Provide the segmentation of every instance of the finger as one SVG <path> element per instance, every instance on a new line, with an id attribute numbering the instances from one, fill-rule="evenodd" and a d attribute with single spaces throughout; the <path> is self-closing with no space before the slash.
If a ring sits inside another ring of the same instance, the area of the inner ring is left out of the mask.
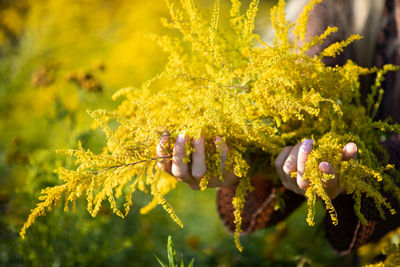
<path id="1" fill-rule="evenodd" d="M 216 137 L 215 142 L 217 149 L 220 150 L 221 156 L 221 161 L 220 165 L 222 170 L 224 169 L 224 163 L 227 159 L 229 150 L 228 146 L 223 140 L 221 137 Z"/>
<path id="2" fill-rule="evenodd" d="M 232 186 L 236 184 L 237 184 L 239 178 L 232 172 L 227 170 L 225 170 L 225 161 L 227 160 L 229 152 L 229 148 L 227 144 L 225 143 L 221 137 L 216 137 L 215 142 L 217 149 L 220 149 L 221 155 L 221 161 L 220 165 L 223 175 L 223 181 L 221 181 L 219 177 L 214 177 L 210 179 L 209 183 L 209 187 L 218 187 L 225 186 L 223 187 Z"/>
<path id="3" fill-rule="evenodd" d="M 290 177 L 291 173 L 297 170 L 298 153 L 301 145 L 301 143 L 299 143 L 291 150 L 287 158 L 284 163 L 283 168 L 284 173 Z"/>
<path id="4" fill-rule="evenodd" d="M 322 182 L 330 198 L 332 199 L 336 198 L 336 196 L 340 194 L 342 190 L 341 189 L 339 183 L 339 181 L 336 175 L 333 167 L 330 163 L 326 162 L 322 162 L 319 164 L 319 168 L 323 173 L 335 175 L 336 176 L 332 179 L 327 180 L 322 178 Z"/>
<path id="5" fill-rule="evenodd" d="M 288 188 L 288 187 L 292 181 L 291 180 L 290 176 L 288 177 L 285 172 L 284 169 L 284 164 L 290 153 L 293 149 L 293 147 L 291 146 L 286 146 L 288 147 L 284 147 L 278 156 L 276 157 L 275 162 L 275 166 L 278 173 L 280 179 L 284 187 Z"/>
<path id="6" fill-rule="evenodd" d="M 335 172 L 333 167 L 330 163 L 326 162 L 322 162 L 319 164 L 319 168 L 323 173 L 330 174 L 336 175 L 335 174 Z M 333 179 L 328 180 L 322 179 L 324 181 L 332 181 Z"/>
<path id="7" fill-rule="evenodd" d="M 352 159 L 356 160 L 357 158 L 357 153 L 358 149 L 356 144 L 352 142 L 348 142 L 343 148 L 342 153 L 342 158 L 344 161 L 348 161 L 348 160 Z"/>
<path id="8" fill-rule="evenodd" d="M 168 152 L 170 148 L 170 141 L 168 133 L 164 133 L 160 140 L 160 142 L 157 146 L 157 156 L 160 157 L 166 157 L 170 156 Z M 172 162 L 170 158 L 162 158 L 164 159 L 160 159 L 157 163 L 157 165 L 160 169 L 169 173 L 172 174 L 171 170 Z"/>
<path id="9" fill-rule="evenodd" d="M 183 161 L 186 156 L 185 153 L 185 146 L 188 140 L 188 136 L 186 136 L 183 134 L 179 134 L 176 140 L 173 151 L 172 165 L 171 170 L 173 175 L 181 181 L 187 183 L 194 183 L 194 179 L 191 176 L 188 163 L 184 163 Z"/>
<path id="10" fill-rule="evenodd" d="M 225 161 L 227 160 L 229 152 L 229 148 L 227 144 L 223 141 L 221 137 L 216 137 L 215 142 L 217 150 L 221 149 L 220 150 L 221 156 L 221 161 L 220 165 L 223 175 L 223 181 L 220 180 L 220 177 L 215 177 L 211 178 L 208 184 L 208 187 L 222 187 L 220 186 L 227 187 L 232 186 L 237 184 L 239 178 L 232 172 L 228 170 L 225 170 Z"/>
<path id="11" fill-rule="evenodd" d="M 205 175 L 207 169 L 206 164 L 205 152 L 204 139 L 201 135 L 198 140 L 194 139 L 193 142 L 193 146 L 194 150 L 192 154 L 192 169 L 191 173 L 193 178 L 197 180 L 199 182 L 201 178 Z"/>
<path id="12" fill-rule="evenodd" d="M 233 178 L 234 175 L 229 172 L 224 170 L 224 164 L 227 159 L 229 151 L 228 145 L 225 143 L 221 137 L 216 137 L 215 140 L 215 144 L 217 149 L 220 153 L 221 157 L 220 167 L 223 174 L 224 181 L 225 181 L 225 175 L 228 175 L 229 182 L 232 182 Z M 220 187 L 224 185 L 223 181 L 221 181 L 220 177 L 212 177 L 208 182 L 208 187 L 212 188 L 213 187 Z"/>
<path id="13" fill-rule="evenodd" d="M 313 140 L 311 139 L 305 139 L 300 146 L 298 154 L 297 163 L 297 183 L 300 188 L 304 190 L 309 186 L 309 180 L 307 179 L 308 180 L 303 179 L 304 171 L 305 173 L 306 163 L 308 156 L 312 150 Z"/>

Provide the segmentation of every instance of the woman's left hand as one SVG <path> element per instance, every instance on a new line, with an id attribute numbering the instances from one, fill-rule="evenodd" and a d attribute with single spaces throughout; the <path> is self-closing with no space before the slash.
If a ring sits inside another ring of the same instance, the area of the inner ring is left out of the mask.
<path id="1" fill-rule="evenodd" d="M 285 188 L 294 192 L 300 195 L 304 195 L 309 185 L 309 180 L 302 179 L 305 171 L 307 159 L 312 150 L 313 140 L 309 139 L 305 139 L 302 143 L 300 143 L 295 146 L 288 146 L 282 149 L 282 150 L 275 160 L 275 165 L 282 183 Z M 321 178 L 328 195 L 331 199 L 335 199 L 339 194 L 343 192 L 343 188 L 339 186 L 338 176 L 333 179 L 327 180 Z M 357 147 L 355 143 L 349 142 L 343 147 L 342 154 L 342 159 L 346 161 L 352 159 L 350 158 L 356 159 L 357 155 Z M 323 173 L 336 175 L 333 166 L 328 162 L 323 161 L 319 164 L 319 168 Z M 291 178 L 291 173 L 297 171 L 297 178 Z"/>

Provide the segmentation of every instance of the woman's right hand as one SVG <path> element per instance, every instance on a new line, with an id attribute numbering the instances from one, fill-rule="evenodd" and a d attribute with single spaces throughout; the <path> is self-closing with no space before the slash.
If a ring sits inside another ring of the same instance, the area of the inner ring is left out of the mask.
<path id="1" fill-rule="evenodd" d="M 184 163 L 186 143 L 189 141 L 189 137 L 183 134 L 178 135 L 171 156 L 170 139 L 169 135 L 165 133 L 162 137 L 159 144 L 157 146 L 157 155 L 160 157 L 166 157 L 158 162 L 158 166 L 160 169 L 169 173 L 175 177 L 180 181 L 189 185 L 193 190 L 200 190 L 200 181 L 205 175 L 207 170 L 205 152 L 205 144 L 204 139 L 201 135 L 198 140 L 193 139 L 192 145 L 194 150 L 192 154 L 191 167 L 188 163 Z M 232 172 L 224 170 L 224 163 L 227 159 L 229 151 L 227 144 L 218 136 L 215 140 L 215 144 L 218 149 L 221 149 L 221 167 L 224 177 L 224 181 L 221 181 L 218 177 L 213 177 L 209 180 L 208 185 L 209 188 L 218 187 L 228 187 L 236 185 L 238 181 L 238 177 L 233 174 Z"/>

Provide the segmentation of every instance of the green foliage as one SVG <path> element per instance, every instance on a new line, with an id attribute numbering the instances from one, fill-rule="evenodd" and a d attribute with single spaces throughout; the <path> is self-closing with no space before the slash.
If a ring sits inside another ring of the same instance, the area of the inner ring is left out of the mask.
<path id="1" fill-rule="evenodd" d="M 162 261 L 155 255 L 154 255 L 157 260 L 162 267 L 184 267 L 184 264 L 182 256 L 181 259 L 179 266 L 176 259 L 176 253 L 173 241 L 172 240 L 171 236 L 168 236 L 167 248 L 168 258 L 168 264 L 167 264 Z M 189 267 L 193 267 L 194 261 L 195 259 L 193 258 L 187 266 Z"/>
<path id="2" fill-rule="evenodd" d="M 85 195 L 88 202 L 88 210 L 92 216 L 96 216 L 104 200 L 108 200 L 114 213 L 121 217 L 126 217 L 132 204 L 132 194 L 137 190 L 151 193 L 154 197 L 149 207 L 160 204 L 179 225 L 184 226 L 164 197 L 175 186 L 176 180 L 163 173 L 155 167 L 160 158 L 155 151 L 162 134 L 166 132 L 173 141 L 182 132 L 192 138 L 205 137 L 207 172 L 200 185 L 204 190 L 210 177 L 222 177 L 220 154 L 214 142 L 216 136 L 221 136 L 231 149 L 224 169 L 231 171 L 240 179 L 233 202 L 236 226 L 235 241 L 237 248 L 242 251 L 239 239 L 241 228 L 241 212 L 247 192 L 252 190 L 249 180 L 253 166 L 245 160 L 249 153 L 261 154 L 266 153 L 272 160 L 285 145 L 297 143 L 304 137 L 313 137 L 317 144 L 310 156 L 304 177 L 310 180 L 310 186 L 305 193 L 308 198 L 308 225 L 314 225 L 315 205 L 317 198 L 322 198 L 333 222 L 337 225 L 336 212 L 321 182 L 323 176 L 318 167 L 320 160 L 331 162 L 346 192 L 354 196 L 356 214 L 364 224 L 366 220 L 360 211 L 360 201 L 363 194 L 373 199 L 382 217 L 385 209 L 395 212 L 379 191 L 381 187 L 391 192 L 400 199 L 400 190 L 386 171 L 394 167 L 378 161 L 375 152 L 382 150 L 376 136 L 393 133 L 400 133 L 400 126 L 382 122 L 372 122 L 380 103 L 372 101 L 381 92 L 380 85 L 386 72 L 397 70 L 395 66 L 387 65 L 380 69 L 365 69 L 349 61 L 344 66 L 326 67 L 321 60 L 326 57 L 333 57 L 342 52 L 344 47 L 361 37 L 355 34 L 343 41 L 334 43 L 314 57 L 309 57 L 306 52 L 312 47 L 321 43 L 326 37 L 338 29 L 329 27 L 322 35 L 306 41 L 305 36 L 309 12 L 318 1 L 310 1 L 295 25 L 286 21 L 284 9 L 285 1 L 280 1 L 271 11 L 271 21 L 276 33 L 272 45 L 264 43 L 258 35 L 253 33 L 258 1 L 252 1 L 244 13 L 240 13 L 240 1 L 232 1 L 228 29 L 219 29 L 220 1 L 216 1 L 210 20 L 204 17 L 193 1 L 185 0 L 178 4 L 166 0 L 171 19 L 163 19 L 164 26 L 178 31 L 181 37 L 148 35 L 170 55 L 163 71 L 138 89 L 132 88 L 124 89 L 114 94 L 113 99 L 124 96 L 125 100 L 113 111 L 97 110 L 89 112 L 98 126 L 102 127 L 107 139 L 107 144 L 99 155 L 79 146 L 77 150 L 65 150 L 60 152 L 75 157 L 76 170 L 60 168 L 56 171 L 64 184 L 44 189 L 39 203 L 30 215 L 21 231 L 22 237 L 38 216 L 43 215 L 65 197 L 65 210 L 80 197 Z M 376 84 L 372 88 L 367 108 L 360 105 L 359 76 L 377 73 Z M 341 161 L 341 148 L 349 141 L 353 141 L 359 146 L 359 160 Z M 186 146 L 186 162 L 190 162 L 192 147 Z M 120 208 L 117 199 L 125 195 L 124 212 Z M 119 122 L 115 130 L 110 126 L 113 121 Z M 295 37 L 292 41 L 288 36 L 292 30 Z"/>

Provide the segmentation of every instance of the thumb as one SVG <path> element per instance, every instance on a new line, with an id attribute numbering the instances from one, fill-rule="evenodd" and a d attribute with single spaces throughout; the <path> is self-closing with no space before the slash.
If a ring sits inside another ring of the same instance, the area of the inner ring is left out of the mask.
<path id="1" fill-rule="evenodd" d="M 344 161 L 348 161 L 348 160 L 352 159 L 356 160 L 357 156 L 357 153 L 358 149 L 356 144 L 352 142 L 348 142 L 343 148 L 342 153 L 342 158 Z"/>
<path id="2" fill-rule="evenodd" d="M 322 182 L 330 198 L 333 199 L 337 197 L 343 190 L 340 187 L 339 183 L 338 178 L 335 173 L 333 166 L 330 163 L 326 162 L 322 162 L 319 164 L 319 168 L 323 173 L 328 174 L 334 175 L 334 179 L 325 180 L 327 179 L 322 179 Z"/>

